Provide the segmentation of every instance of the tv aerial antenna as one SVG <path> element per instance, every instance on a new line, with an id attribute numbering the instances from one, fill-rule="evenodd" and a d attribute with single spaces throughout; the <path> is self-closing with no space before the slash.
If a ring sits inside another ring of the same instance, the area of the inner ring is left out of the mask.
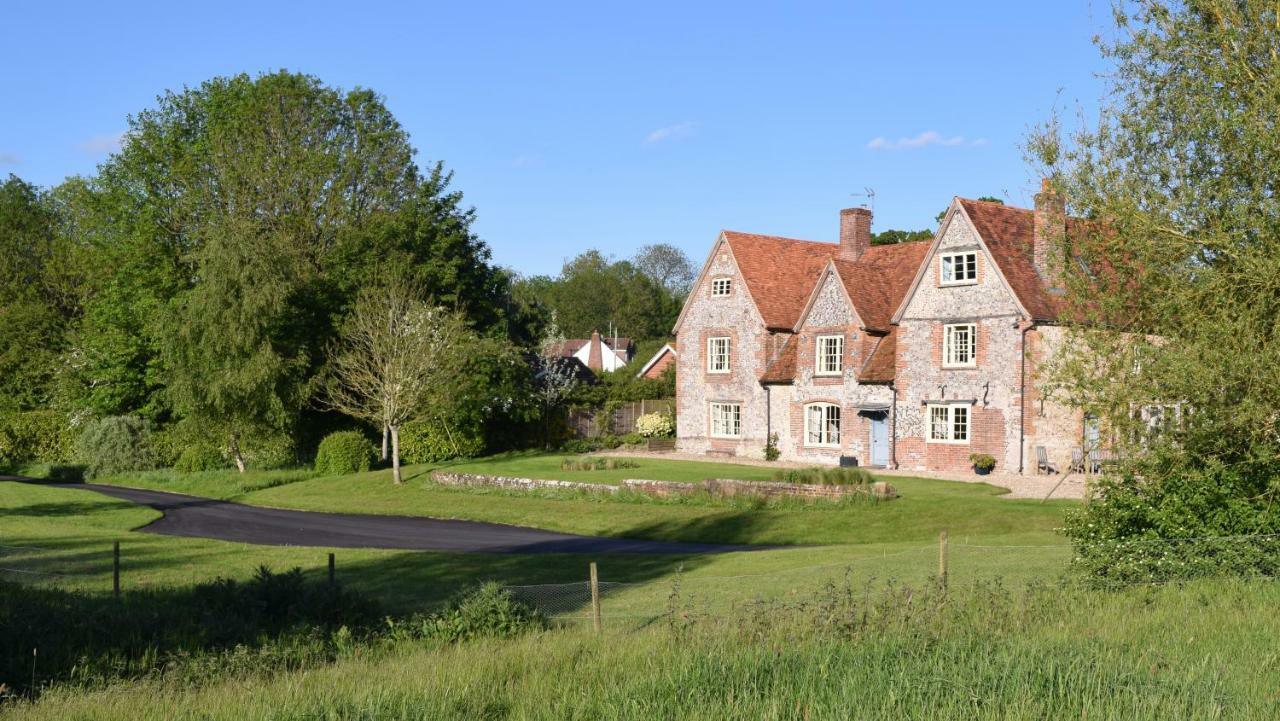
<path id="1" fill-rule="evenodd" d="M 866 198 L 867 200 L 866 206 L 874 213 L 874 205 L 876 193 L 874 189 L 870 187 L 864 187 L 864 192 L 860 193 L 851 193 L 850 196 L 856 198 Z"/>

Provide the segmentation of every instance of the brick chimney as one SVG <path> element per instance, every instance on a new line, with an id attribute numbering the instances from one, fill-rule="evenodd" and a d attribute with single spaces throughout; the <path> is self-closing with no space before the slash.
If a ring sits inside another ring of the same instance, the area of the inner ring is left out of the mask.
<path id="1" fill-rule="evenodd" d="M 1050 185 L 1048 178 L 1042 180 L 1041 192 L 1034 196 L 1033 264 L 1038 274 L 1051 287 L 1058 287 L 1062 284 L 1060 274 L 1063 269 L 1059 261 L 1065 251 L 1063 247 L 1066 231 L 1065 199 Z"/>
<path id="2" fill-rule="evenodd" d="M 863 207 L 841 209 L 840 214 L 839 258 L 852 261 L 856 261 L 870 246 L 872 214 L 870 209 Z"/>
<path id="3" fill-rule="evenodd" d="M 603 370 L 603 357 L 601 339 L 600 335 L 597 330 L 593 330 L 589 343 L 589 352 L 587 366 L 594 371 L 599 371 Z"/>

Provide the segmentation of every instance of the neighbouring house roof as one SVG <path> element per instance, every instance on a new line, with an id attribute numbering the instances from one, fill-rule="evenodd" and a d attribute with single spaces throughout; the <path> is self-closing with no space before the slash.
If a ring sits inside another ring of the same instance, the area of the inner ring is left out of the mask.
<path id="1" fill-rule="evenodd" d="M 895 379 L 896 365 L 896 327 L 879 339 L 869 355 L 858 375 L 859 382 L 868 383 L 890 383 Z"/>
<path id="2" fill-rule="evenodd" d="M 547 356 L 572 357 L 585 346 L 591 343 L 591 339 L 568 339 L 547 349 Z M 612 348 L 615 338 L 601 336 L 601 342 L 602 346 L 610 348 L 618 358 L 624 361 L 629 361 L 629 355 L 633 349 L 632 339 L 621 337 L 616 338 L 617 348 Z"/>
<path id="3" fill-rule="evenodd" d="M 1060 311 L 1060 299 L 1053 295 L 1033 265 L 1034 229 L 1034 210 L 1007 206 L 993 202 L 959 199 L 974 228 L 986 244 L 994 260 L 1020 302 L 1035 321 L 1052 321 L 1058 318 Z M 1067 219 L 1067 232 L 1069 237 L 1079 232 L 1080 224 L 1074 219 Z"/>
<path id="4" fill-rule="evenodd" d="M 763 384 L 787 384 L 793 382 L 796 374 L 796 348 L 798 344 L 793 336 L 787 338 L 779 355 L 767 368 L 765 372 L 759 380 Z"/>
<path id="5" fill-rule="evenodd" d="M 590 341 L 586 339 L 571 339 L 548 347 L 545 354 L 551 357 L 571 357 Z"/>
<path id="6" fill-rule="evenodd" d="M 725 230 L 722 234 L 729 244 L 740 272 L 767 328 L 774 330 L 792 330 L 807 302 L 809 294 L 827 263 L 839 250 L 838 244 L 802 240 Z"/>
<path id="7" fill-rule="evenodd" d="M 642 377 L 665 355 L 669 353 L 675 357 L 677 354 L 675 348 L 670 344 L 664 344 L 640 370 L 637 374 L 637 377 Z"/>

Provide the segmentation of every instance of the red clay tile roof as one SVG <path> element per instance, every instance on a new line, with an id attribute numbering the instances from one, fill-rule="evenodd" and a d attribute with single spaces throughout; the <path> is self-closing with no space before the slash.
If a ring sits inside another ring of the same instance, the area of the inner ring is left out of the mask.
<path id="1" fill-rule="evenodd" d="M 866 328 L 886 332 L 890 329 L 892 317 L 908 289 L 930 245 L 927 240 L 892 245 L 872 246 L 855 262 L 837 259 L 834 263 L 845 288 Z"/>
<path id="2" fill-rule="evenodd" d="M 795 379 L 796 363 L 796 348 L 798 344 L 794 342 L 794 337 L 789 337 L 784 343 L 783 349 L 779 355 L 768 367 L 759 382 L 763 384 L 783 384 L 790 383 Z"/>
<path id="3" fill-rule="evenodd" d="M 863 383 L 889 383 L 893 381 L 895 376 L 896 346 L 896 329 L 891 329 L 889 333 L 879 339 L 859 373 L 858 380 Z"/>
<path id="4" fill-rule="evenodd" d="M 549 346 L 545 349 L 545 355 L 549 357 L 568 357 L 572 356 L 579 350 L 589 342 L 589 339 L 568 339 L 561 343 Z"/>
<path id="5" fill-rule="evenodd" d="M 1034 319 L 1052 321 L 1058 318 L 1060 304 L 1058 298 L 1051 294 L 1033 264 L 1034 222 L 1034 211 L 991 202 L 960 199 L 961 204 L 991 252 L 993 258 L 1020 301 Z M 1068 220 L 1069 234 L 1076 224 L 1073 220 Z"/>
<path id="6" fill-rule="evenodd" d="M 793 329 L 826 262 L 839 251 L 838 244 L 799 240 L 724 230 L 723 234 L 729 244 L 743 277 L 768 330 L 789 330 Z"/>

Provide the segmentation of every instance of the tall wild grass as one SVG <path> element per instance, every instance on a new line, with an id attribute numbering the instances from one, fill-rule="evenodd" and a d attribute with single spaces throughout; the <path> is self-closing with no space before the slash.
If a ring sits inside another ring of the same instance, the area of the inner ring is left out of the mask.
<path id="1" fill-rule="evenodd" d="M 599 637 L 585 629 L 553 629 L 452 643 L 419 636 L 390 641 L 374 652 L 359 643 L 340 650 L 334 663 L 302 672 L 264 672 L 245 678 L 224 678 L 212 667 L 204 684 L 163 676 L 90 690 L 68 686 L 52 688 L 35 704 L 21 703 L 11 709 L 15 718 L 50 719 L 504 719 L 850 719 L 1108 719 L 1277 718 L 1280 665 L 1273 650 L 1280 620 L 1274 612 L 1280 593 L 1272 582 L 1229 580 L 1099 591 L 1068 584 L 1011 589 L 995 581 L 947 591 L 936 585 L 833 584 L 812 596 L 740 608 L 737 613 L 707 617 L 683 606 L 677 589 L 666 614 L 638 623 L 610 619 Z"/>

